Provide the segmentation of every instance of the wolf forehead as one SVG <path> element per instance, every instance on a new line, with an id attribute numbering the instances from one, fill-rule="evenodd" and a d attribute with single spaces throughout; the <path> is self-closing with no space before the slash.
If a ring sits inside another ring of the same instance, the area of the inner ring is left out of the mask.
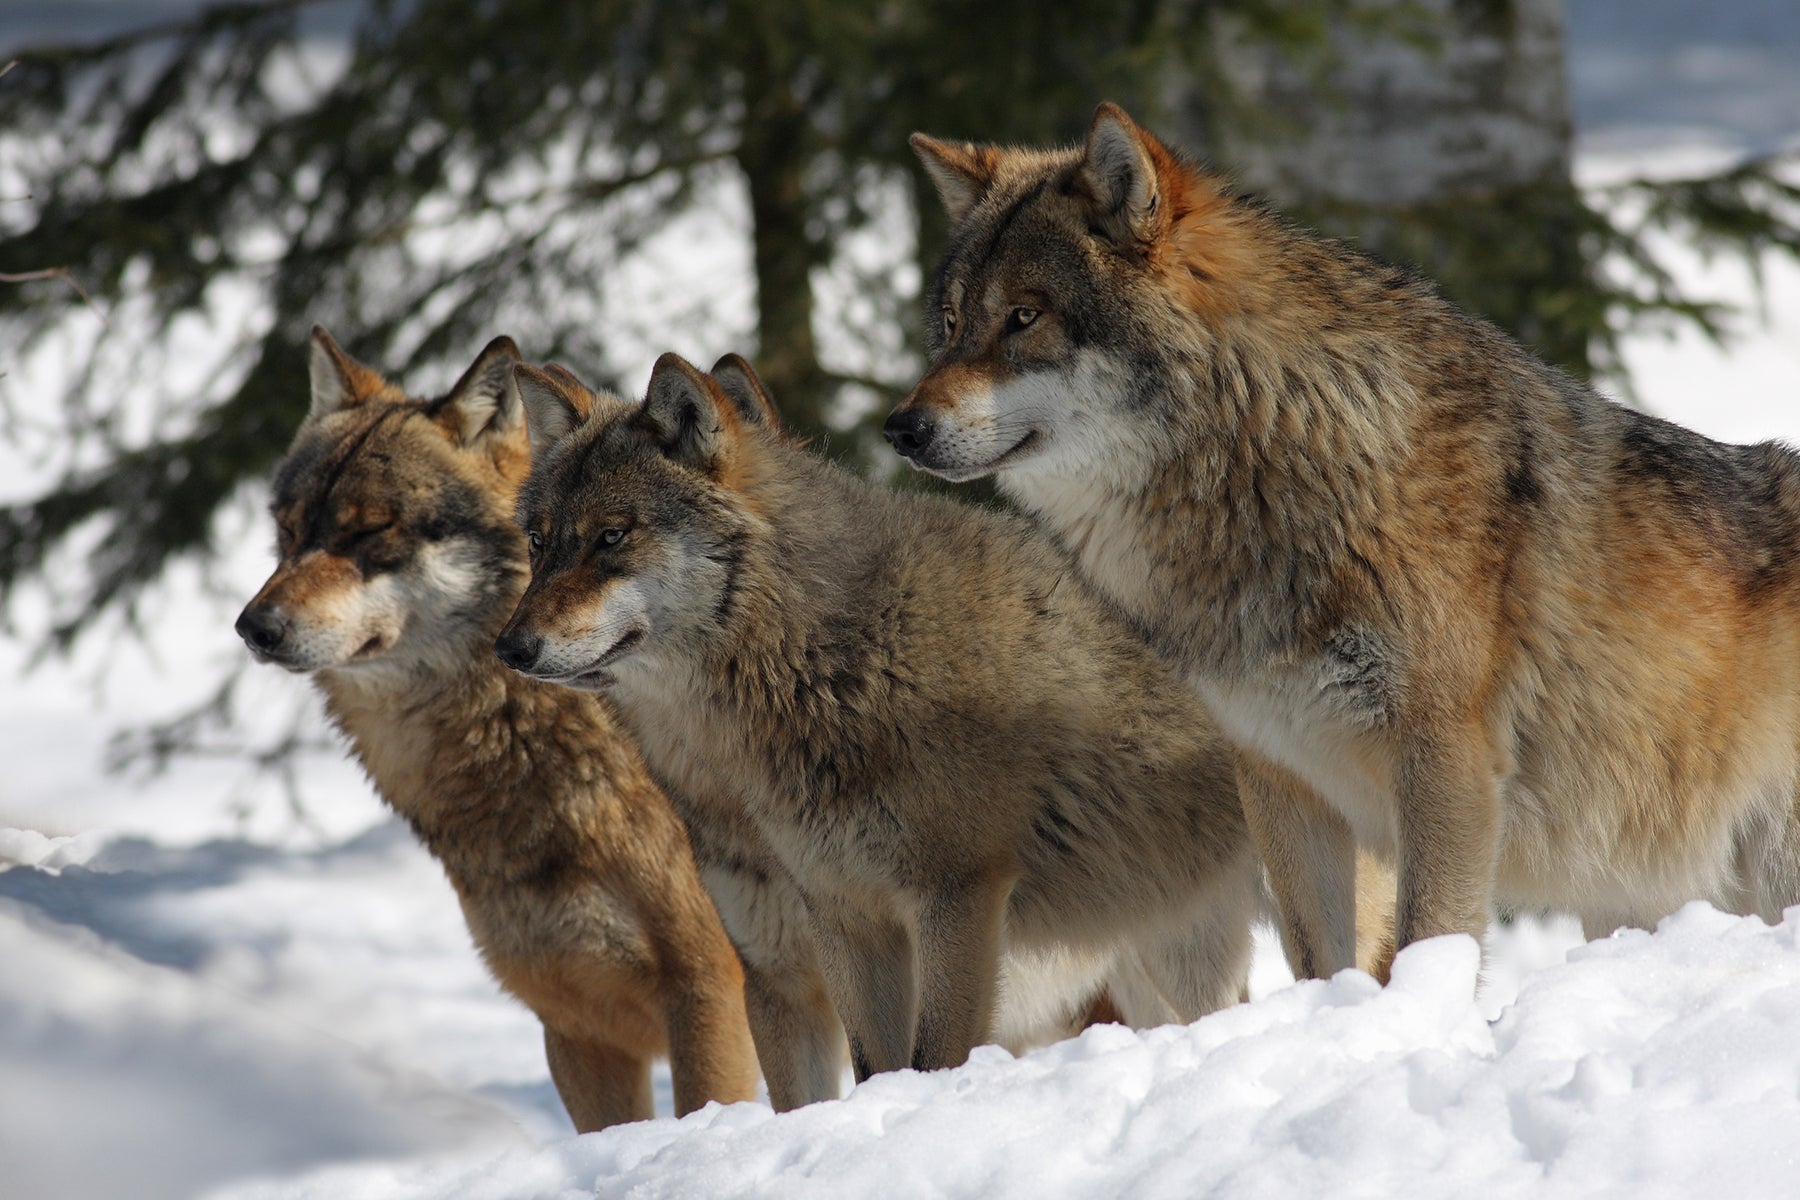
<path id="1" fill-rule="evenodd" d="M 658 511 L 677 504 L 698 488 L 699 478 L 667 461 L 636 422 L 638 407 L 609 416 L 592 418 L 561 439 L 535 463 L 519 495 L 516 513 L 518 522 L 528 530 L 544 526 L 583 526 L 605 517 Z"/>
<path id="2" fill-rule="evenodd" d="M 461 476 L 426 404 L 409 402 L 349 411 L 304 425 L 276 472 L 271 487 L 271 509 L 278 515 L 314 517 L 380 510 L 386 516 L 418 524 L 424 536 L 448 536 L 458 530 L 493 524 L 493 502 L 485 498 L 483 490 Z"/>
<path id="3" fill-rule="evenodd" d="M 1031 186 L 997 187 L 955 228 L 925 296 L 925 318 L 928 347 L 936 353 L 948 340 L 938 313 L 948 307 L 965 317 L 982 310 L 997 318 L 1003 307 L 1021 303 L 1054 311 L 1074 345 L 1116 340 L 1130 323 L 1130 314 L 1116 299 L 1124 257 L 1118 248 L 1089 229 L 1077 191 L 1077 165 L 1070 165 Z"/>
<path id="4" fill-rule="evenodd" d="M 1088 262 L 1074 236 L 1086 229 L 1080 215 L 1079 161 L 1071 157 L 1070 162 L 1046 164 L 1035 177 L 996 181 L 972 210 L 951 231 L 945 253 L 932 279 L 934 296 L 941 296 L 948 285 L 998 263 L 1029 274 L 1040 265 L 1043 274 L 1052 274 Z M 1024 247 L 1051 255 L 1048 261 L 1038 264 L 1032 258 L 1011 252 Z"/>

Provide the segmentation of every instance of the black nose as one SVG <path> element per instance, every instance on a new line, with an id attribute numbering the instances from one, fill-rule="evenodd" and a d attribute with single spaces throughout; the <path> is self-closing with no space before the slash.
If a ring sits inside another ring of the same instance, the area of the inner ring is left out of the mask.
<path id="1" fill-rule="evenodd" d="M 902 408 L 892 413 L 885 423 L 883 429 L 884 436 L 899 453 L 909 458 L 915 457 L 929 445 L 936 431 L 936 425 L 929 415 L 916 409 L 910 410 Z"/>
<path id="2" fill-rule="evenodd" d="M 276 609 L 247 607 L 235 622 L 235 632 L 253 649 L 266 654 L 275 650 L 285 638 L 291 627 L 290 621 Z"/>
<path id="3" fill-rule="evenodd" d="M 525 672 L 535 665 L 542 649 L 543 639 L 515 628 L 504 631 L 495 643 L 495 653 L 504 664 L 515 671 Z"/>

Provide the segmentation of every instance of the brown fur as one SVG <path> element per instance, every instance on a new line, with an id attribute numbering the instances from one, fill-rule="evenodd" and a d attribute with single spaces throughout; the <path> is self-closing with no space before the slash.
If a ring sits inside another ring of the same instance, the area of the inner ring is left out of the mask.
<path id="1" fill-rule="evenodd" d="M 602 397 L 564 405 L 548 390 L 527 405 L 534 431 L 546 434 L 519 509 L 537 547 L 532 584 L 498 648 L 515 668 L 616 696 L 653 766 L 727 784 L 711 791 L 736 796 L 799 894 L 860 1076 L 900 1066 L 952 1066 L 991 1034 L 1004 948 L 1022 971 L 1129 959 L 1141 965 L 1173 1014 L 1188 1019 L 1241 997 L 1259 874 L 1233 791 L 1231 756 L 1201 707 L 1070 574 L 1068 564 L 1021 522 L 935 499 L 884 492 L 790 445 L 764 422 L 748 419 L 715 379 L 665 355 L 641 407 Z"/>
<path id="2" fill-rule="evenodd" d="M 988 473 L 1064 543 L 1160 652 L 1187 672 L 1238 745 L 1244 802 L 1283 907 L 1285 943 L 1298 971 L 1323 974 L 1350 961 L 1350 848 L 1357 842 L 1398 857 L 1397 944 L 1449 931 L 1482 935 L 1493 905 L 1574 910 L 1593 932 L 1653 920 L 1691 897 L 1772 919 L 1800 897 L 1800 659 L 1800 461 L 1779 446 L 1727 447 L 1605 401 L 1446 302 L 1418 278 L 1288 224 L 1103 105 L 1085 146 L 1068 152 L 991 152 L 985 172 L 926 138 L 917 143 L 932 172 L 965 176 L 946 202 L 963 213 L 933 297 L 983 296 L 956 338 L 936 337 L 932 367 L 890 426 L 916 465 L 964 480 Z M 1000 312 L 1023 301 L 1049 310 L 1053 345 L 996 335 Z M 985 394 L 987 372 L 1016 382 Z"/>
<path id="3" fill-rule="evenodd" d="M 522 417 L 504 388 L 517 353 L 505 338 L 493 344 L 445 399 L 415 402 L 314 331 L 314 411 L 302 427 L 274 488 L 281 561 L 238 624 L 260 658 L 312 673 L 326 706 L 385 801 L 405 818 L 447 872 L 482 957 L 501 985 L 540 1017 L 551 1076 L 578 1131 L 652 1116 L 651 1058 L 670 1056 L 677 1111 L 755 1097 L 756 1066 L 744 1014 L 741 969 L 697 874 L 684 831 L 603 700 L 525 680 L 496 663 L 489 648 L 524 585 L 524 546 L 510 513 L 530 456 Z"/>

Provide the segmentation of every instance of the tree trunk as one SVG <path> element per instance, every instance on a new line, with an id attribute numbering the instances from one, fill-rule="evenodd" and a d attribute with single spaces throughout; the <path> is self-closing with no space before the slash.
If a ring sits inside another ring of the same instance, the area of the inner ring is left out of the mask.
<path id="1" fill-rule="evenodd" d="M 764 54 L 753 54 L 745 65 L 745 99 L 749 108 L 736 158 L 747 179 L 752 218 L 753 262 L 756 278 L 759 345 L 756 365 L 789 426 L 805 437 L 824 431 L 823 416 L 829 390 L 817 353 L 812 324 L 813 302 L 811 271 L 821 261 L 823 250 L 808 230 L 809 209 L 805 176 L 813 135 L 805 110 Z"/>
<path id="2" fill-rule="evenodd" d="M 1324 46 L 1309 54 L 1250 37 L 1239 18 L 1216 16 L 1209 53 L 1214 81 L 1176 99 L 1189 133 L 1245 184 L 1306 219 L 1395 260 L 1419 265 L 1456 300 L 1507 327 L 1551 360 L 1586 375 L 1594 275 L 1581 239 L 1593 219 L 1573 186 L 1570 169 L 1572 130 L 1565 73 L 1561 0 L 1363 0 L 1354 16 L 1335 17 Z M 1424 17 L 1423 37 L 1399 38 L 1367 21 L 1412 22 Z"/>

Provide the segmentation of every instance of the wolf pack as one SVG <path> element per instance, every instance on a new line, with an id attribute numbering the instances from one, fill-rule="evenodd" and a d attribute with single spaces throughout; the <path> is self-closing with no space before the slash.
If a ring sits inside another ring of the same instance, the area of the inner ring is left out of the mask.
<path id="1" fill-rule="evenodd" d="M 1773 921 L 1800 898 L 1800 456 L 1778 445 L 1728 446 L 1605 399 L 1442 298 L 1427 280 L 1297 226 L 1105 104 L 1074 148 L 1031 149 L 912 138 L 949 216 L 949 243 L 925 297 L 928 369 L 883 429 L 906 463 L 952 482 L 993 479 L 1009 511 L 868 481 L 794 440 L 751 364 L 728 353 L 706 371 L 666 353 L 637 401 L 604 393 L 496 338 L 443 397 L 417 399 L 313 329 L 310 410 L 272 484 L 279 564 L 236 623 L 255 658 L 309 675 L 377 790 L 444 867 L 486 966 L 542 1022 L 549 1073 L 577 1129 L 652 1117 L 651 1062 L 668 1057 L 677 1112 L 766 1095 L 781 1110 L 838 1096 L 844 1074 L 955 1067 L 982 1043 L 1024 1049 L 1107 1019 L 1141 1027 L 1194 1019 L 1245 999 L 1254 924 L 1272 920 L 1296 977 L 1387 971 L 1397 949 L 1439 934 L 1485 935 L 1495 915 L 1565 910 L 1595 937 L 1698 900 Z"/>

